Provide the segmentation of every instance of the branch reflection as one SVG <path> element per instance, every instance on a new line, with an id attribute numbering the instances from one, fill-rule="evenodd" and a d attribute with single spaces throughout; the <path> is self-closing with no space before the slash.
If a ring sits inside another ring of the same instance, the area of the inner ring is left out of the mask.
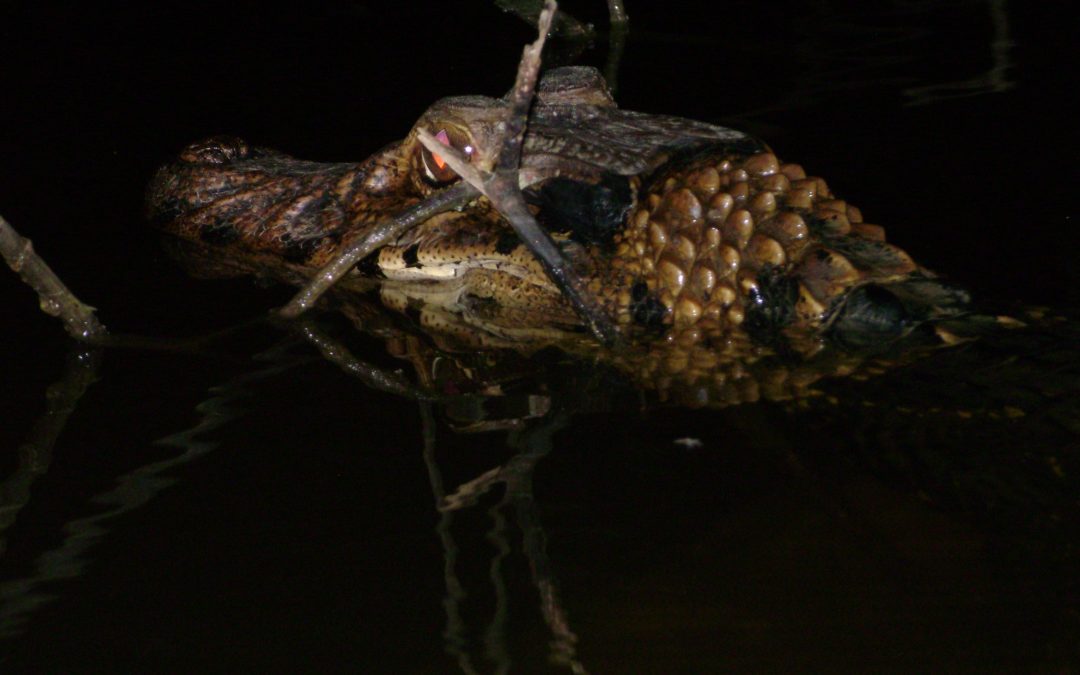
<path id="1" fill-rule="evenodd" d="M 242 414 L 243 408 L 239 402 L 246 397 L 252 385 L 310 360 L 286 356 L 284 352 L 291 342 L 282 344 L 254 357 L 267 364 L 255 371 L 233 378 L 211 389 L 211 396 L 195 407 L 200 417 L 191 428 L 159 439 L 156 444 L 181 450 L 179 455 L 143 465 L 117 478 L 115 487 L 89 498 L 95 513 L 68 521 L 63 527 L 64 537 L 60 544 L 38 556 L 30 575 L 0 583 L 0 637 L 9 638 L 19 634 L 30 615 L 55 597 L 49 586 L 55 582 L 80 576 L 90 562 L 86 553 L 108 534 L 111 524 L 122 516 L 144 506 L 176 481 L 170 473 L 216 449 L 219 444 L 206 438 L 222 426 Z M 78 352 L 70 359 L 68 371 L 48 391 L 49 407 L 35 425 L 20 453 L 20 465 L 14 474 L 4 481 L 2 491 L 2 529 L 7 528 L 28 501 L 31 482 L 47 471 L 52 461 L 52 448 L 63 431 L 66 422 L 87 387 L 96 379 L 101 359 L 100 351 Z"/>
<path id="2" fill-rule="evenodd" d="M 577 656 L 577 635 L 572 631 L 558 592 L 558 585 L 546 548 L 546 537 L 533 491 L 533 475 L 537 464 L 553 450 L 553 434 L 567 427 L 572 416 L 563 410 L 509 432 L 508 443 L 517 453 L 501 466 L 463 484 L 451 494 L 445 494 L 441 472 L 435 458 L 436 424 L 430 404 L 422 404 L 421 411 L 425 441 L 424 458 L 440 518 L 436 529 L 444 550 L 444 575 L 447 590 L 444 605 L 447 615 L 447 626 L 444 634 L 447 652 L 455 657 L 464 673 L 476 672 L 467 649 L 467 629 L 459 607 L 466 593 L 455 571 L 458 550 L 451 531 L 453 513 L 476 506 L 481 496 L 501 483 L 504 487 L 503 497 L 487 511 L 493 525 L 486 536 L 496 550 L 490 564 L 490 578 L 495 598 L 495 610 L 490 623 L 484 633 L 484 654 L 496 667 L 496 672 L 507 672 L 511 665 L 510 649 L 507 643 L 508 597 L 504 566 L 513 549 L 506 515 L 509 510 L 522 537 L 522 550 L 529 564 L 532 582 L 537 592 L 539 612 L 552 635 L 549 658 L 552 663 L 576 673 L 588 672 Z"/>

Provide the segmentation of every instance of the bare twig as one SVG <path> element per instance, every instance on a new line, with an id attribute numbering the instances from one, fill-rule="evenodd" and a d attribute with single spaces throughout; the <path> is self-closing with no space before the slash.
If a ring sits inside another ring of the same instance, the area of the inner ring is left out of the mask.
<path id="1" fill-rule="evenodd" d="M 514 88 L 508 97 L 510 108 L 508 118 L 503 122 L 501 147 L 494 172 L 489 174 L 471 165 L 461 153 L 441 143 L 425 130 L 419 130 L 418 140 L 431 151 L 439 154 L 462 179 L 483 194 L 509 223 L 521 239 L 541 263 L 549 277 L 560 289 L 597 338 L 605 344 L 613 344 L 618 338 L 617 329 L 606 314 L 592 302 L 580 278 L 570 267 L 559 248 L 537 222 L 528 208 L 519 185 L 519 170 L 523 142 L 540 67 L 542 49 L 557 5 L 553 0 L 548 0 L 540 17 L 537 41 L 525 47 Z"/>
<path id="2" fill-rule="evenodd" d="M 516 172 L 520 163 L 523 141 L 540 69 L 542 51 L 557 6 L 556 0 L 547 0 L 538 23 L 538 39 L 524 48 L 514 86 L 508 97 L 510 108 L 509 116 L 506 121 L 496 171 Z"/>
<path id="3" fill-rule="evenodd" d="M 467 184 L 460 183 L 443 190 L 378 225 L 348 246 L 330 263 L 324 267 L 283 307 L 278 312 L 283 318 L 295 318 L 313 306 L 317 300 L 362 259 L 379 248 L 388 244 L 413 227 L 437 214 L 463 205 L 480 193 Z"/>
<path id="4" fill-rule="evenodd" d="M 62 320 L 68 333 L 75 339 L 91 343 L 101 341 L 107 334 L 106 328 L 98 321 L 93 308 L 81 302 L 64 284 L 40 256 L 35 253 L 31 241 L 20 236 L 4 218 L 0 215 L 0 251 L 10 268 L 38 293 L 41 310 Z"/>
<path id="5" fill-rule="evenodd" d="M 502 123 L 500 149 L 496 169 L 492 174 L 483 173 L 473 167 L 453 148 L 440 144 L 424 130 L 420 130 L 419 139 L 430 150 L 447 159 L 453 169 L 463 178 L 463 182 L 442 191 L 378 226 L 350 245 L 331 263 L 325 267 L 279 312 L 282 317 L 295 318 L 308 309 L 361 259 L 395 239 L 409 229 L 438 213 L 462 205 L 478 194 L 484 194 L 508 221 L 526 245 L 540 261 L 549 276 L 561 290 L 598 339 L 607 344 L 614 343 L 618 336 L 615 325 L 589 298 L 582 282 L 569 266 L 558 247 L 536 221 L 529 210 L 519 187 L 518 169 L 520 164 L 523 142 L 541 63 L 541 52 L 557 6 L 555 0 L 547 0 L 538 23 L 538 40 L 525 47 L 514 88 L 509 96 L 510 110 L 507 119 Z"/>
<path id="6" fill-rule="evenodd" d="M 223 356 L 206 351 L 205 346 L 266 320 L 264 316 L 240 322 L 222 329 L 186 338 L 161 338 L 141 335 L 111 334 L 97 319 L 94 308 L 84 304 L 72 293 L 49 266 L 33 249 L 32 242 L 18 234 L 6 219 L 0 216 L 0 252 L 11 269 L 38 294 L 41 310 L 62 320 L 68 334 L 79 341 L 103 347 Z"/>

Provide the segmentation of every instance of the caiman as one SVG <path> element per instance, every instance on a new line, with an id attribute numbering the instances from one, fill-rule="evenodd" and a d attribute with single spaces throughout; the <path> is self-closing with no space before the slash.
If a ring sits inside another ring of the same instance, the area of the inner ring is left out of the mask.
<path id="1" fill-rule="evenodd" d="M 701 405 L 794 397 L 822 376 L 852 374 L 867 357 L 901 345 L 937 345 L 957 339 L 951 323 L 970 312 L 968 294 L 948 285 L 885 239 L 883 228 L 864 221 L 862 211 L 833 194 L 826 182 L 779 158 L 765 143 L 743 132 L 697 121 L 618 109 L 596 70 L 578 67 L 553 69 L 541 79 L 525 136 L 519 181 L 539 222 L 551 234 L 597 304 L 628 338 L 627 346 L 603 356 L 644 386 L 679 391 L 682 400 Z M 214 255 L 218 265 L 271 274 L 295 283 L 310 277 L 343 247 L 379 223 L 459 179 L 441 157 L 428 151 L 416 138 L 423 128 L 485 167 L 490 165 L 507 104 L 503 99 L 469 96 L 440 99 L 421 116 L 408 135 L 360 163 L 307 162 L 230 137 L 193 143 L 156 175 L 148 191 L 149 218 L 167 232 Z M 485 198 L 478 198 L 461 209 L 436 215 L 362 261 L 350 274 L 351 284 L 376 279 L 384 302 L 401 310 L 422 308 L 420 321 L 428 330 L 468 325 L 469 346 L 510 346 L 526 352 L 551 343 L 576 353 L 604 351 L 590 343 L 577 316 L 515 233 Z"/>
<path id="2" fill-rule="evenodd" d="M 860 461 L 895 484 L 917 486 L 920 494 L 969 508 L 992 524 L 1022 524 L 1023 546 L 1051 540 L 1064 569 L 1075 569 L 1080 382 L 1080 322 L 1058 322 L 1052 331 L 1013 329 L 1017 322 L 976 312 L 966 292 L 952 287 L 885 240 L 884 231 L 798 165 L 781 161 L 766 144 L 739 131 L 684 119 L 619 110 L 595 70 L 553 69 L 540 82 L 524 142 L 521 179 L 530 206 L 626 340 L 616 350 L 600 346 L 499 213 L 483 198 L 432 218 L 360 262 L 329 301 L 358 327 L 384 341 L 390 355 L 411 362 L 419 389 L 437 395 L 454 427 L 465 432 L 520 427 L 552 413 L 631 408 L 653 399 L 693 407 L 719 407 L 761 400 L 789 401 L 778 420 L 767 406 L 715 413 L 725 444 L 752 435 L 753 446 L 798 450 L 787 462 Z M 149 190 L 149 211 L 190 270 L 215 276 L 254 272 L 300 284 L 357 237 L 458 178 L 416 139 L 423 128 L 487 166 L 507 103 L 496 98 L 465 97 L 440 100 L 425 112 L 407 136 L 357 165 L 304 162 L 230 138 L 193 143 L 158 173 Z M 778 428 L 793 429 L 790 440 L 773 441 Z"/>

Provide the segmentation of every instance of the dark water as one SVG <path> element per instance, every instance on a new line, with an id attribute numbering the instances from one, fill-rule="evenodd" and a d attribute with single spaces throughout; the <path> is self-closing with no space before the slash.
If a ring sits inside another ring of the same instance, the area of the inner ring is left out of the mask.
<path id="1" fill-rule="evenodd" d="M 0 668 L 6 673 L 145 672 L 1078 672 L 1080 666 L 1080 575 L 1075 568 L 1076 493 L 1043 491 L 1046 474 L 1076 478 L 1078 443 L 1016 433 L 991 450 L 985 423 L 946 422 L 924 435 L 916 421 L 891 425 L 879 408 L 842 407 L 825 420 L 762 404 L 720 411 L 608 407 L 605 401 L 555 400 L 553 413 L 516 432 L 454 433 L 446 411 L 372 391 L 270 328 L 253 328 L 197 351 L 112 350 L 72 362 L 72 344 L 10 274 L 0 274 L 4 349 L 0 350 Z M 345 3 L 322 7 L 151 5 L 112 14 L 74 4 L 1 10 L 0 209 L 114 330 L 160 336 L 195 335 L 262 314 L 288 297 L 286 289 L 188 279 L 141 220 L 141 192 L 153 170 L 189 140 L 228 132 L 311 159 L 355 160 L 402 135 L 428 103 L 451 93 L 499 94 L 508 88 L 530 28 L 482 2 L 444 5 Z M 746 128 L 819 175 L 921 262 L 971 289 L 988 304 L 1078 305 L 1072 44 L 1064 17 L 1019 2 L 713 3 L 659 8 L 634 2 L 618 97 L 623 107 L 686 116 Z M 470 506 L 440 515 L 435 498 L 502 465 L 505 477 Z M 100 359 L 95 382 L 74 402 L 90 359 Z M 602 65 L 606 55 L 602 36 L 580 60 Z M 602 26 L 603 2 L 578 12 Z M 373 360 L 387 361 L 382 344 L 363 340 Z"/>

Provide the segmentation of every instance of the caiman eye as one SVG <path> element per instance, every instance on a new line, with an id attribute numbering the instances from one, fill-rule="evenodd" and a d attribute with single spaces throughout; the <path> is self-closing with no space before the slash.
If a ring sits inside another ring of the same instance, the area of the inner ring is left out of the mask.
<path id="1" fill-rule="evenodd" d="M 422 164 L 427 180 L 436 184 L 443 184 L 457 179 L 458 175 L 450 167 L 440 155 L 431 152 L 421 145 L 420 150 Z M 473 146 L 464 138 L 455 132 L 449 132 L 444 128 L 434 135 L 436 139 L 444 145 L 455 148 L 462 152 L 467 156 L 471 157 L 474 151 Z"/>

